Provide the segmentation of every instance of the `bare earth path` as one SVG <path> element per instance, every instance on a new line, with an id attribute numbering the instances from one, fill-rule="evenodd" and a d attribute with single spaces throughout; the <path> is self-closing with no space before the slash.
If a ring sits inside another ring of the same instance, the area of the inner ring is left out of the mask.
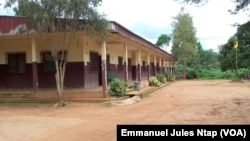
<path id="1" fill-rule="evenodd" d="M 42 141 L 46 140 L 55 141 L 116 141 L 116 124 L 123 124 L 196 124 L 250 124 L 250 82 L 240 83 L 230 83 L 229 80 L 208 80 L 200 81 L 177 81 L 147 96 L 140 101 L 129 105 L 117 105 L 109 106 L 108 104 L 92 103 L 68 103 L 67 107 L 54 108 L 50 105 L 42 104 L 0 104 L 0 141 L 25 141 L 29 140 L 36 141 Z"/>

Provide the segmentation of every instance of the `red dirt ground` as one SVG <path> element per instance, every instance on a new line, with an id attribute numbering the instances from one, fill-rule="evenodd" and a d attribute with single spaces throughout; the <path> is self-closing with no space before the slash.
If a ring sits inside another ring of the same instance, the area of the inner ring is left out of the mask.
<path id="1" fill-rule="evenodd" d="M 176 81 L 167 86 L 160 89 L 146 96 L 138 102 L 127 105 L 111 105 L 111 103 L 68 103 L 66 107 L 59 107 L 55 108 L 50 104 L 0 104 L 0 141 L 25 141 L 29 140 L 36 141 L 42 141 L 46 140 L 53 141 L 109 141 L 116 141 L 116 125 L 119 124 L 250 124 L 250 81 L 244 81 L 244 83 L 231 83 L 230 80 L 201 80 L 193 81 L 184 80 L 180 81 Z"/>

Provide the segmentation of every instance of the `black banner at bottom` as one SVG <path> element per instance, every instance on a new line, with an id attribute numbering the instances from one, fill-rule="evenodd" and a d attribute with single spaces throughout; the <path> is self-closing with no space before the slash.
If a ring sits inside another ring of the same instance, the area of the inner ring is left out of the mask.
<path id="1" fill-rule="evenodd" d="M 250 139 L 250 125 L 117 125 L 117 141 L 139 140 L 144 139 L 148 139 L 160 141 L 165 141 L 169 139 L 173 140 L 184 139 L 193 140 L 198 139 L 204 141 L 228 141 L 234 139 L 232 140 L 243 141 L 249 141 Z"/>

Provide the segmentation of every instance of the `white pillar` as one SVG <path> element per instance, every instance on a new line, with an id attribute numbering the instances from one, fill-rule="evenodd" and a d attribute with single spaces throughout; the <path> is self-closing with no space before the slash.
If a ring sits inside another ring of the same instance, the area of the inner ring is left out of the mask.
<path id="1" fill-rule="evenodd" d="M 150 54 L 148 52 L 147 57 L 147 65 L 148 69 L 147 67 L 148 74 L 147 75 L 149 81 L 150 75 L 152 70 L 150 70 Z"/>
<path id="2" fill-rule="evenodd" d="M 33 37 L 31 42 L 32 52 L 32 62 L 37 62 L 37 58 L 36 49 L 36 42 L 34 38 Z"/>
<path id="3" fill-rule="evenodd" d="M 106 67 L 107 69 L 106 64 L 106 51 L 107 53 L 106 48 L 106 41 L 102 41 L 101 46 L 101 52 L 102 66 L 102 86 L 104 95 L 107 96 L 107 71 Z"/>
<path id="4" fill-rule="evenodd" d="M 141 79 L 141 52 L 139 48 L 138 53 L 138 57 L 137 55 L 138 59 L 137 60 L 139 61 L 137 62 L 138 64 L 138 80 L 140 83 Z"/>
<path id="5" fill-rule="evenodd" d="M 38 91 L 38 84 L 39 86 L 38 77 L 37 60 L 37 56 L 36 47 L 36 42 L 34 38 L 31 38 L 31 54 L 32 60 L 31 58 L 32 62 L 32 73 L 33 89 L 34 91 Z"/>
<path id="6" fill-rule="evenodd" d="M 125 71 L 125 80 L 127 83 L 128 79 L 128 49 L 127 44 L 124 44 L 124 65 L 125 69 L 124 67 Z"/>

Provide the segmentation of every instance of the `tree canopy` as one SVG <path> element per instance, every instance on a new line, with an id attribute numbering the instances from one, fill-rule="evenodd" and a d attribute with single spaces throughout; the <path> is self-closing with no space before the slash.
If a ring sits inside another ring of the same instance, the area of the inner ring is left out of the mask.
<path id="1" fill-rule="evenodd" d="M 173 44 L 171 52 L 174 55 L 178 58 L 178 61 L 183 62 L 183 76 L 185 79 L 186 75 L 186 64 L 188 60 L 195 56 L 195 48 L 197 44 L 196 31 L 195 26 L 194 28 L 192 18 L 189 13 L 185 13 L 183 7 L 176 17 L 175 16 L 172 24 L 173 28 L 172 38 L 173 36 Z"/>
<path id="2" fill-rule="evenodd" d="M 171 39 L 171 37 L 169 35 L 165 34 L 161 34 L 158 38 L 157 42 L 156 43 L 157 46 L 162 47 L 166 45 L 167 46 L 168 46 Z"/>
<path id="3" fill-rule="evenodd" d="M 199 42 L 198 41 L 195 51 L 196 55 L 191 59 L 187 61 L 187 79 L 198 79 L 196 78 L 203 79 L 209 79 L 218 77 L 220 74 L 219 75 L 217 71 L 221 68 L 219 68 L 220 64 L 218 60 L 219 54 L 210 49 L 209 50 L 203 49 L 202 44 Z"/>
<path id="4" fill-rule="evenodd" d="M 238 27 L 236 34 L 231 37 L 226 44 L 222 45 L 220 48 L 220 60 L 221 68 L 224 72 L 225 71 L 229 69 L 235 69 L 236 52 L 236 48 L 234 48 L 235 39 L 237 36 L 238 42 L 237 52 L 238 54 L 237 58 L 238 60 L 238 67 L 241 68 L 249 68 L 250 66 L 250 22 L 248 22 Z"/>

